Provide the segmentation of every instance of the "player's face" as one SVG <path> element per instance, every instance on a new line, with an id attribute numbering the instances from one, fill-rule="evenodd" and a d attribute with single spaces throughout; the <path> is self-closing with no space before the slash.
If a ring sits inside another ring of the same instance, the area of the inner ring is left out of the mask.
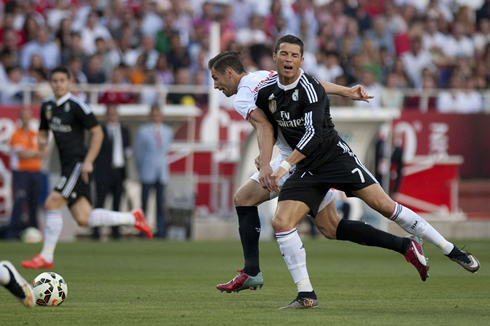
<path id="1" fill-rule="evenodd" d="M 304 60 L 301 54 L 300 47 L 299 45 L 288 43 L 282 43 L 278 49 L 277 53 L 273 53 L 273 58 L 276 64 L 276 68 L 279 76 L 280 82 L 285 85 L 293 83 L 299 76 L 299 71 L 300 67 Z"/>
<path id="2" fill-rule="evenodd" d="M 223 94 L 229 97 L 236 94 L 237 90 L 230 75 L 225 71 L 225 74 L 222 74 L 214 69 L 211 69 L 212 78 L 214 82 L 214 88 L 219 90 L 223 92 Z"/>
<path id="3" fill-rule="evenodd" d="M 55 98 L 59 98 L 65 95 L 69 92 L 71 86 L 71 82 L 67 75 L 61 72 L 57 72 L 52 75 L 50 80 L 50 84 L 55 95 Z"/>

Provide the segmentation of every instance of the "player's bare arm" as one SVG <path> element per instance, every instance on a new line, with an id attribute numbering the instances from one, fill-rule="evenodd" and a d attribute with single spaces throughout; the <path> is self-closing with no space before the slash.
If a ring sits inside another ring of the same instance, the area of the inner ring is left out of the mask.
<path id="1" fill-rule="evenodd" d="M 250 114 L 249 121 L 252 125 L 257 131 L 257 137 L 259 148 L 260 155 L 259 156 L 259 162 L 258 167 L 259 171 L 259 180 L 262 186 L 265 188 L 269 185 L 269 179 L 272 172 L 270 165 L 274 143 L 275 141 L 274 136 L 273 127 L 270 123 L 265 115 L 262 110 L 255 110 Z"/>
<path id="2" fill-rule="evenodd" d="M 369 103 L 369 100 L 374 98 L 374 96 L 370 96 L 362 85 L 358 85 L 351 87 L 347 87 L 324 81 L 320 81 L 325 90 L 327 94 L 340 96 L 348 98 L 352 100 L 359 101 L 364 101 Z"/>
<path id="3" fill-rule="evenodd" d="M 275 191 L 279 192 L 280 190 L 279 184 L 279 180 L 285 175 L 291 166 L 295 165 L 305 158 L 306 156 L 300 152 L 296 148 L 281 164 L 270 176 L 270 181 L 268 186 L 268 190 L 272 192 Z"/>
<path id="4" fill-rule="evenodd" d="M 89 149 L 87 154 L 85 157 L 82 168 L 82 179 L 85 183 L 89 183 L 89 173 L 93 172 L 93 162 L 99 154 L 101 147 L 104 135 L 102 129 L 100 125 L 97 125 L 89 130 L 91 134 L 91 139 Z"/>

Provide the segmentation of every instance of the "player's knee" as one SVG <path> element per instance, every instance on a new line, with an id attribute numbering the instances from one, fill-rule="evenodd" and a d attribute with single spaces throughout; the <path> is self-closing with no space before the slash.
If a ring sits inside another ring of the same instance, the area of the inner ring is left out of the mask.
<path id="1" fill-rule="evenodd" d="M 291 224 L 287 219 L 280 215 L 275 215 L 272 220 L 271 223 L 273 228 L 275 232 L 284 231 L 286 231 L 294 228 L 296 226 Z"/>
<path id="2" fill-rule="evenodd" d="M 53 192 L 48 197 L 44 205 L 46 211 L 47 210 L 60 210 L 65 205 L 65 201 L 63 197 L 59 193 Z"/>

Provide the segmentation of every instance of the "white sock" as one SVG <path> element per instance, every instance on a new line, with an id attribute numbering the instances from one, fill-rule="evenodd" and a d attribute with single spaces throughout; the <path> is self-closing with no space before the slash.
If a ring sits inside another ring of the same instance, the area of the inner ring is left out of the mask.
<path id="1" fill-rule="evenodd" d="M 44 239 L 43 248 L 40 254 L 44 258 L 46 262 L 51 263 L 54 258 L 54 253 L 60 234 L 62 230 L 63 222 L 61 212 L 60 210 L 47 210 L 46 213 L 46 221 L 44 233 Z"/>
<path id="2" fill-rule="evenodd" d="M 130 225 L 135 225 L 135 219 L 134 215 L 129 212 L 122 213 L 122 212 L 111 211 L 106 209 L 94 209 L 91 213 L 89 223 L 89 227 L 100 226 L 107 226 Z"/>
<path id="3" fill-rule="evenodd" d="M 454 247 L 454 245 L 446 240 L 439 232 L 430 225 L 427 221 L 411 210 L 395 202 L 395 209 L 390 219 L 396 223 L 407 232 L 417 236 L 437 246 L 441 249 L 442 253 L 446 255 L 449 254 Z"/>
<path id="4" fill-rule="evenodd" d="M 7 269 L 2 265 L 0 265 L 0 284 L 5 285 L 7 285 L 10 281 L 10 275 Z"/>
<path id="5" fill-rule="evenodd" d="M 306 264 L 306 252 L 303 245 L 296 228 L 288 231 L 280 232 L 275 233 L 281 252 L 282 253 L 287 266 L 294 280 L 298 287 L 298 292 L 310 292 L 314 290 L 309 280 Z"/>

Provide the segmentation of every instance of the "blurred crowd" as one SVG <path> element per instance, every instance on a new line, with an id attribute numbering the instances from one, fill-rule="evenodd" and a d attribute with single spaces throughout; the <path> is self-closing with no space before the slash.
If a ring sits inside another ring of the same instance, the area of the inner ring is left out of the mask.
<path id="1" fill-rule="evenodd" d="M 481 91 L 488 89 L 490 74 L 490 0 L 223 0 L 219 1 L 183 0 L 24 0 L 12 1 L 0 0 L 0 66 L 1 104 L 13 104 L 22 102 L 21 84 L 45 84 L 49 70 L 60 64 L 68 66 L 74 73 L 74 82 L 80 84 L 135 85 L 207 85 L 212 81 L 206 68 L 209 57 L 211 22 L 220 23 L 220 50 L 241 50 L 247 70 L 274 69 L 271 54 L 275 40 L 286 34 L 298 35 L 305 43 L 304 70 L 322 80 L 347 85 L 362 83 L 376 98 L 368 107 L 401 107 L 407 109 L 418 109 L 422 104 L 418 92 L 439 89 L 444 90 L 424 99 L 424 104 L 430 111 L 476 113 L 484 110 L 484 98 Z M 150 92 L 116 92 L 109 87 L 100 91 L 98 102 L 103 103 L 154 103 L 156 97 Z M 174 104 L 190 103 L 206 107 L 208 97 L 194 94 L 169 94 L 167 101 Z M 34 101 L 46 95 L 38 92 Z"/>

